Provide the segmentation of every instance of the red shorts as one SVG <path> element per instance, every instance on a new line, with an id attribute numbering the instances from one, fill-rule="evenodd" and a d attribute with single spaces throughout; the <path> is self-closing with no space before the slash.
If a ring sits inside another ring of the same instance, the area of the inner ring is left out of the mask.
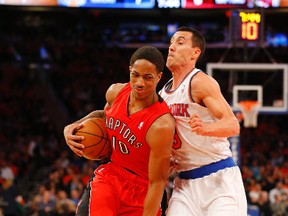
<path id="1" fill-rule="evenodd" d="M 87 196 L 86 197 L 82 204 L 87 203 L 89 211 L 88 216 L 142 216 L 145 197 L 148 189 L 148 180 L 142 178 L 132 173 L 125 169 L 114 165 L 112 161 L 110 163 L 99 166 L 94 172 L 95 176 L 90 183 L 90 189 L 85 192 Z M 161 210 L 159 205 L 159 210 L 158 215 L 161 216 Z M 77 215 L 82 215 L 79 211 Z M 90 192 L 88 196 L 87 192 Z M 79 210 L 82 208 L 80 206 Z M 81 206 L 81 203 L 78 204 Z"/>

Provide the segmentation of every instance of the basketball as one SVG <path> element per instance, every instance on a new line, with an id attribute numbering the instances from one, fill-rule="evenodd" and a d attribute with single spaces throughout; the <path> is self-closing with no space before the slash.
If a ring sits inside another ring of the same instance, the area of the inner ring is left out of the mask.
<path id="1" fill-rule="evenodd" d="M 83 136 L 86 138 L 80 142 L 86 147 L 81 151 L 83 151 L 83 155 L 86 159 L 95 160 L 101 160 L 106 159 L 111 156 L 112 148 L 111 143 L 109 139 L 108 132 L 105 126 L 105 120 L 101 118 L 92 118 L 85 120 L 83 123 L 83 127 L 76 131 L 75 135 Z"/>

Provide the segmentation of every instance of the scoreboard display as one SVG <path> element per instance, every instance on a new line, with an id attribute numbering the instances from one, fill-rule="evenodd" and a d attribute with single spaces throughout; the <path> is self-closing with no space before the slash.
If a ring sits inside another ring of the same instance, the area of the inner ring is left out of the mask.
<path id="1" fill-rule="evenodd" d="M 0 0 L 0 5 L 24 6 L 47 6 L 68 7 L 99 8 L 116 8 L 131 9 L 135 8 L 142 9 L 150 9 L 155 7 L 155 0 L 24 0 L 26 1 L 20 0 Z"/>
<path id="2" fill-rule="evenodd" d="M 233 10 L 231 16 L 230 26 L 231 32 L 231 37 L 232 41 L 237 42 L 256 42 L 261 41 L 262 37 L 263 27 L 263 17 L 261 13 L 257 10 Z"/>
<path id="3" fill-rule="evenodd" d="M 79 7 L 98 8 L 130 8 L 149 9 L 154 8 L 155 4 L 155 0 L 77 0 L 79 1 L 73 0 L 58 0 L 58 2 L 59 6 L 74 7 Z"/>
<path id="4" fill-rule="evenodd" d="M 49 6 L 68 7 L 101 8 L 108 8 L 137 9 L 169 8 L 196 9 L 216 9 L 220 8 L 227 9 L 242 9 L 255 8 L 279 8 L 288 7 L 288 0 L 0 0 L 0 5 L 6 5 L 29 6 Z"/>
<path id="5" fill-rule="evenodd" d="M 203 9 L 208 8 L 206 9 L 213 8 L 231 8 L 229 9 L 236 8 L 245 8 L 246 6 L 246 0 L 182 0 L 182 5 L 181 3 L 182 8 L 186 9 L 190 9 L 195 8 L 195 9 L 200 8 L 198 9 Z"/>

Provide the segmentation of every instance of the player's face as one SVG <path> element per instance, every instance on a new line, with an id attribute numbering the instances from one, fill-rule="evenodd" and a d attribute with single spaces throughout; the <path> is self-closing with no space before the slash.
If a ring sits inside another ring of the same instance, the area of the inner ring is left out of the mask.
<path id="1" fill-rule="evenodd" d="M 134 97 L 141 100 L 146 98 L 155 93 L 157 85 L 160 80 L 162 73 L 157 74 L 156 66 L 147 60 L 141 59 L 136 61 L 135 62 L 129 69 L 130 71 L 130 81 L 132 88 L 132 93 Z"/>
<path id="2" fill-rule="evenodd" d="M 178 67 L 185 66 L 188 64 L 195 64 L 195 60 L 197 56 L 196 54 L 195 56 L 195 52 L 198 52 L 200 49 L 197 47 L 193 47 L 192 40 L 192 34 L 191 32 L 181 31 L 177 31 L 173 36 L 170 41 L 170 43 L 168 55 L 166 65 L 169 69 L 171 69 L 176 66 Z"/>

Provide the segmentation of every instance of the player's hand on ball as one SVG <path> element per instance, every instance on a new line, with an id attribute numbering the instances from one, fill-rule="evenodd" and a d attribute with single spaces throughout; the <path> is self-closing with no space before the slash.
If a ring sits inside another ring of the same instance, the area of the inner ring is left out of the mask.
<path id="1" fill-rule="evenodd" d="M 109 159 L 112 152 L 112 146 L 109 137 L 108 131 L 106 127 L 106 123 L 105 120 L 106 119 L 94 117 L 96 118 L 89 118 L 82 122 L 83 127 L 79 128 L 74 128 L 74 135 L 77 135 L 81 137 L 83 136 L 86 139 L 79 141 L 85 148 L 82 149 L 81 153 L 84 158 L 91 160 L 96 160 L 101 161 L 104 159 Z M 71 130 L 73 129 L 72 127 Z"/>
<path id="2" fill-rule="evenodd" d="M 192 129 L 192 133 L 193 132 L 199 135 L 203 135 L 205 134 L 205 130 L 203 129 L 205 129 L 203 120 L 201 118 L 198 114 L 194 114 L 190 117 L 190 121 L 189 122 Z"/>
<path id="3" fill-rule="evenodd" d="M 86 148 L 85 147 L 82 143 L 81 145 L 81 141 L 85 139 L 84 136 L 75 135 L 75 132 L 81 128 L 83 127 L 83 125 L 82 123 L 78 124 L 76 123 L 72 123 L 74 124 L 67 125 L 64 129 L 64 131 L 63 131 L 66 143 L 73 152 L 79 156 L 83 157 L 82 156 L 83 153 L 82 149 Z"/>

